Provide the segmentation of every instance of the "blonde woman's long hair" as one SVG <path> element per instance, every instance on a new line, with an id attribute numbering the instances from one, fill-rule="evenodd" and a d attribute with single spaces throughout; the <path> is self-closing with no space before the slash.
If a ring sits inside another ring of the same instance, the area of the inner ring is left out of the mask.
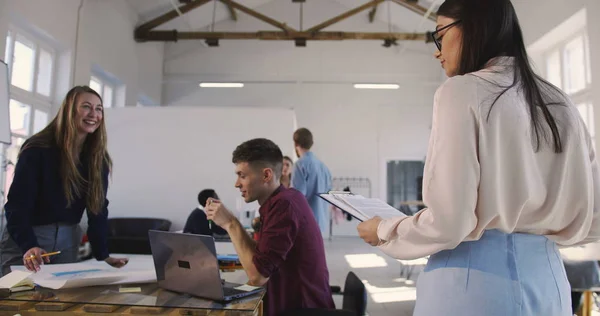
<path id="1" fill-rule="evenodd" d="M 82 160 L 86 162 L 88 171 L 87 180 L 79 171 L 78 166 L 80 162 L 78 153 L 75 153 L 77 136 L 77 123 L 75 119 L 78 96 L 85 93 L 93 94 L 102 100 L 99 94 L 88 86 L 76 86 L 68 92 L 55 118 L 42 130 L 28 139 L 21 149 L 20 153 L 31 147 L 58 147 L 60 151 L 60 172 L 63 184 L 63 188 L 68 208 L 76 198 L 85 197 L 87 210 L 95 214 L 100 213 L 103 209 L 106 197 L 104 192 L 103 175 L 104 168 L 112 169 L 112 161 L 107 151 L 107 136 L 104 116 L 94 133 L 87 135 L 81 150 L 83 156 Z"/>

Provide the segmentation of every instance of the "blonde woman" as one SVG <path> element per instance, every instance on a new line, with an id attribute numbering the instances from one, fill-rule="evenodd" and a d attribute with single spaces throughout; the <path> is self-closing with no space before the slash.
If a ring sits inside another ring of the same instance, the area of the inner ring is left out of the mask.
<path id="1" fill-rule="evenodd" d="M 123 267 L 129 260 L 110 257 L 107 248 L 107 230 L 108 202 L 106 198 L 109 172 L 113 164 L 107 150 L 107 137 L 104 121 L 102 100 L 98 93 L 86 86 L 76 86 L 68 92 L 57 115 L 47 127 L 27 140 L 22 147 L 12 183 L 5 206 L 7 222 L 0 244 L 0 258 L 3 276 L 10 271 L 10 266 L 24 264 L 30 271 L 38 271 L 43 263 L 69 263 L 77 261 L 78 248 L 81 238 L 79 224 L 85 209 L 88 217 L 88 234 L 95 259 L 102 260 L 114 267 Z M 43 253 L 60 251 L 60 254 L 48 257 L 42 257 Z"/>

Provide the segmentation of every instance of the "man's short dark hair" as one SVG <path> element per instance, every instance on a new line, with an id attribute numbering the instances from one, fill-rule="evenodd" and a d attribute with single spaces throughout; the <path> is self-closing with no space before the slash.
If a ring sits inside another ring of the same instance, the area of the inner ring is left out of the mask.
<path id="1" fill-rule="evenodd" d="M 232 161 L 235 164 L 246 162 L 252 167 L 267 167 L 273 170 L 277 178 L 281 177 L 283 161 L 283 155 L 279 147 L 273 141 L 263 138 L 257 138 L 245 142 L 239 145 L 234 151 Z"/>
<path id="2" fill-rule="evenodd" d="M 299 146 L 302 148 L 306 150 L 310 150 L 313 145 L 313 136 L 311 132 L 307 129 L 305 128 L 301 128 L 297 130 L 296 130 L 293 136 L 293 138 L 295 145 Z"/>
<path id="3" fill-rule="evenodd" d="M 202 190 L 198 195 L 198 200 L 199 204 L 203 207 L 205 206 L 208 199 L 209 198 L 218 199 L 218 195 L 216 194 L 215 190 L 211 189 L 204 189 L 206 190 Z"/>

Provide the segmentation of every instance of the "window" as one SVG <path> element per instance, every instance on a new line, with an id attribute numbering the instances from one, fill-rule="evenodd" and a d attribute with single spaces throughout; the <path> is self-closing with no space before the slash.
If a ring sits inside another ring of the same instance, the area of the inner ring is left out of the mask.
<path id="1" fill-rule="evenodd" d="M 16 42 L 15 40 L 12 61 L 11 84 L 16 87 L 29 91 L 33 91 L 33 83 L 35 63 L 35 46 L 23 37 L 17 37 Z"/>
<path id="2" fill-rule="evenodd" d="M 114 86 L 107 81 L 108 80 L 103 80 L 96 76 L 91 76 L 89 86 L 99 94 L 102 98 L 104 108 L 109 108 L 113 106 L 115 98 L 114 97 Z"/>
<path id="3" fill-rule="evenodd" d="M 419 206 L 416 202 L 422 200 L 422 186 L 424 167 L 424 161 L 395 160 L 387 161 L 387 203 L 407 214 L 411 214 L 419 210 Z"/>
<path id="4" fill-rule="evenodd" d="M 8 163 L 6 176 L 2 188 L 6 194 L 11 184 L 17 156 L 21 146 L 27 138 L 43 129 L 48 124 L 54 93 L 56 53 L 52 46 L 41 39 L 11 25 L 6 38 L 5 60 L 9 67 L 10 96 L 9 107 L 12 144 L 6 148 Z"/>
<path id="5" fill-rule="evenodd" d="M 576 105 L 579 112 L 589 131 L 590 135 L 592 139 L 595 139 L 595 131 L 594 110 L 592 104 L 593 103 L 582 103 Z"/>
<path id="6" fill-rule="evenodd" d="M 559 88 L 562 88 L 562 75 L 560 57 L 560 51 L 556 51 L 549 55 L 546 61 L 547 80 Z"/>
<path id="7" fill-rule="evenodd" d="M 37 78 L 37 92 L 45 96 L 49 97 L 51 92 L 52 84 L 53 62 L 53 57 L 51 53 L 41 48 L 39 55 L 38 64 L 39 66 Z"/>
<path id="8" fill-rule="evenodd" d="M 49 101 L 52 96 L 54 70 L 55 66 L 55 52 L 50 46 L 43 43 L 34 41 L 34 37 L 18 31 L 9 31 L 6 41 L 5 59 L 9 67 L 11 85 L 25 92 L 30 92 L 32 96 L 44 98 Z"/>
<path id="9" fill-rule="evenodd" d="M 12 35 L 10 31 L 9 31 L 7 36 L 6 41 L 5 51 L 4 60 L 8 62 L 9 58 L 10 53 L 11 55 L 12 49 L 12 43 L 13 43 L 12 39 Z"/>
<path id="10" fill-rule="evenodd" d="M 4 197 L 3 201 L 5 202 L 7 201 L 8 189 L 9 189 L 13 179 L 18 153 L 22 144 L 23 144 L 26 138 L 21 137 L 17 137 L 13 136 L 11 140 L 11 146 L 9 146 L 5 152 L 6 156 L 6 175 L 4 183 L 2 187 L 4 188 Z"/>
<path id="11" fill-rule="evenodd" d="M 40 131 L 44 128 L 45 128 L 48 123 L 48 113 L 44 111 L 41 111 L 36 109 L 34 113 L 34 121 L 32 133 L 34 134 Z"/>
<path id="12" fill-rule="evenodd" d="M 575 33 L 575 34 L 564 41 L 559 43 L 545 54 L 545 78 L 550 82 L 563 90 L 571 97 L 588 129 L 595 145 L 595 128 L 594 115 L 591 92 L 591 77 L 589 43 L 589 39 L 586 30 Z"/>
<path id="13" fill-rule="evenodd" d="M 587 76 L 585 66 L 585 48 L 583 36 L 578 36 L 565 45 L 563 50 L 564 68 L 565 69 L 564 74 L 565 88 L 566 92 L 570 94 L 578 92 L 585 89 L 587 84 L 586 80 Z"/>
<path id="14" fill-rule="evenodd" d="M 12 134 L 17 134 L 23 136 L 28 136 L 29 133 L 31 106 L 20 102 L 13 99 L 11 99 L 9 104 L 10 114 L 10 125 Z"/>

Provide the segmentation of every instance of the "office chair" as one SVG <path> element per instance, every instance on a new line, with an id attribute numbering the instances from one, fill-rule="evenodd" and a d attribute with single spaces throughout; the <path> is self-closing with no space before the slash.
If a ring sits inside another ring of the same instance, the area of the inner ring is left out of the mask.
<path id="1" fill-rule="evenodd" d="M 284 313 L 288 316 L 362 316 L 366 313 L 367 299 L 366 289 L 363 283 L 353 272 L 349 272 L 346 278 L 343 293 L 339 286 L 330 286 L 333 295 L 343 295 L 342 309 L 332 309 L 314 308 L 300 309 Z"/>

